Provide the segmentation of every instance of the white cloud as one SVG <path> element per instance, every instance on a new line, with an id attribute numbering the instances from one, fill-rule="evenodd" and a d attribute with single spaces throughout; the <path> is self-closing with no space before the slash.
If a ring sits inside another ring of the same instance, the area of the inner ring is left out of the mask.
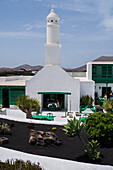
<path id="1" fill-rule="evenodd" d="M 104 27 L 106 31 L 113 31 L 113 0 L 108 0 L 110 1 L 104 0 L 100 0 L 98 1 L 96 0 L 97 5 L 98 9 L 98 15 L 100 20 L 99 21 L 99 26 L 103 27 L 103 29 Z"/>
<path id="2" fill-rule="evenodd" d="M 27 38 L 29 39 L 34 38 L 32 39 L 39 38 L 44 38 L 44 35 L 40 33 L 34 32 L 9 32 L 1 31 L 0 34 L 0 38 L 21 38 L 26 39 Z"/>
<path id="3" fill-rule="evenodd" d="M 104 26 L 107 32 L 108 31 L 113 31 L 113 16 L 107 18 L 103 18 L 105 19 L 100 23 L 100 26 Z"/>
<path id="4" fill-rule="evenodd" d="M 33 29 L 41 28 L 45 28 L 47 26 L 44 24 L 40 24 L 34 23 L 36 24 L 27 24 L 22 27 L 27 31 L 29 31 Z"/>

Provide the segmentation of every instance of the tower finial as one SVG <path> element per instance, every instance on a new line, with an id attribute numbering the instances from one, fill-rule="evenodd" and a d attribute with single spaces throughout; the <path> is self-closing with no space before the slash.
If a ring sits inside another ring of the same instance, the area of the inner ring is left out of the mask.
<path id="1" fill-rule="evenodd" d="M 55 12 L 53 7 L 51 10 L 51 12 Z"/>
<path id="2" fill-rule="evenodd" d="M 56 5 L 52 4 L 52 7 L 51 12 L 54 12 L 54 6 Z"/>

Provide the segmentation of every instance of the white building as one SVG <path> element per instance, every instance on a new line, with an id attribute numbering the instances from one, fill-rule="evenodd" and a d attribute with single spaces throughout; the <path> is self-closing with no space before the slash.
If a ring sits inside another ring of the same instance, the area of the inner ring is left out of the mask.
<path id="1" fill-rule="evenodd" d="M 59 22 L 59 18 L 55 13 L 53 8 L 50 13 L 47 17 L 47 42 L 45 46 L 46 55 L 45 56 L 45 64 L 44 68 L 39 71 L 35 76 L 31 77 L 30 77 L 26 80 L 27 79 L 23 77 L 24 81 L 18 81 L 20 80 L 19 76 L 15 81 L 15 84 L 12 79 L 12 84 L 11 82 L 7 85 L 5 77 L 4 85 L 2 85 L 2 80 L 0 77 L 0 94 L 1 94 L 0 98 L 0 102 L 4 107 L 4 99 L 7 101 L 7 107 L 12 107 L 15 103 L 16 97 L 24 93 L 20 89 L 20 88 L 24 90 L 26 95 L 29 95 L 30 97 L 40 99 L 41 105 L 41 109 L 46 108 L 46 103 L 47 99 L 54 100 L 59 100 L 60 104 L 62 103 L 62 108 L 66 109 L 69 111 L 79 111 L 80 103 L 80 97 L 82 97 L 82 95 L 88 95 L 93 97 L 94 99 L 94 92 L 95 82 L 87 77 L 73 77 L 69 74 L 63 69 L 61 68 L 60 63 L 60 50 L 61 46 L 59 42 L 59 34 L 60 27 Z M 79 73 L 75 75 L 84 75 Z M 15 85 L 17 89 L 15 91 Z M 4 92 L 4 98 L 3 96 L 3 90 Z"/>
<path id="2" fill-rule="evenodd" d="M 34 98 L 38 98 L 40 99 L 42 108 L 45 107 L 46 100 L 49 98 L 49 99 L 53 99 L 55 100 L 57 99 L 61 102 L 59 103 L 63 102 L 63 107 L 68 109 L 68 111 L 79 111 L 80 99 L 80 95 L 81 97 L 84 93 L 90 95 L 94 97 L 94 84 L 92 80 L 80 79 L 71 77 L 68 73 L 63 70 L 60 65 L 60 49 L 61 45 L 59 43 L 59 18 L 55 13 L 53 9 L 52 9 L 50 13 L 47 17 L 47 43 L 45 46 L 46 49 L 45 64 L 44 68 L 37 73 L 33 78 L 27 81 L 26 82 L 26 94 Z M 80 89 L 81 86 L 81 91 Z"/>
<path id="3" fill-rule="evenodd" d="M 98 97 L 104 96 L 105 93 L 109 99 L 109 95 L 111 90 L 113 91 L 113 57 L 106 56 L 102 56 L 91 62 L 87 63 L 87 78 L 88 80 L 92 80 L 95 81 L 95 95 Z"/>

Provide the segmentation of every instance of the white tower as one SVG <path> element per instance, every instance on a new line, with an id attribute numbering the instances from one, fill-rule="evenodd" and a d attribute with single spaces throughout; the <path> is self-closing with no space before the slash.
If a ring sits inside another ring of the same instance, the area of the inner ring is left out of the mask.
<path id="1" fill-rule="evenodd" d="M 45 64 L 48 65 L 60 65 L 60 49 L 61 45 L 59 43 L 59 20 L 60 20 L 58 16 L 55 13 L 53 7 L 50 13 L 47 17 L 47 43 L 45 46 L 46 46 L 46 60 Z"/>

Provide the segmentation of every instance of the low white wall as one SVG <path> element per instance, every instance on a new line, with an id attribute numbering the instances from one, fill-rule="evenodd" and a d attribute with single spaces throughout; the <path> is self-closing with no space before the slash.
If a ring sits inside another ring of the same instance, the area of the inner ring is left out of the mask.
<path id="1" fill-rule="evenodd" d="M 29 154 L 13 150 L 1 147 L 0 148 L 0 159 L 3 163 L 4 162 L 8 159 L 11 160 L 11 159 L 15 160 L 16 159 L 20 159 L 25 161 L 30 160 L 33 164 L 33 161 L 36 165 L 39 162 L 41 166 L 42 167 L 46 170 L 77 170 L 75 169 L 80 170 L 113 170 L 113 167 L 112 166 L 102 165 L 90 164 L 82 163 L 74 161 L 64 160 L 65 159 L 52 158 L 44 156 L 41 156 Z"/>

